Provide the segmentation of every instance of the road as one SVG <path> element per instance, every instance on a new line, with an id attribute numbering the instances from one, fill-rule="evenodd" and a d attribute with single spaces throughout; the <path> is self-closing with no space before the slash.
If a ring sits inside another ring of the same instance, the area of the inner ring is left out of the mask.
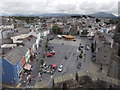
<path id="1" fill-rule="evenodd" d="M 78 60 L 82 63 L 81 69 L 77 69 L 78 61 L 77 59 L 76 61 L 76 57 L 81 53 L 78 50 L 79 45 L 81 42 L 81 45 L 85 46 L 85 44 L 89 44 L 89 46 L 91 46 L 91 42 L 93 41 L 89 40 L 87 39 L 89 38 L 78 37 L 76 40 L 78 41 L 68 41 L 61 39 L 55 39 L 50 41 L 49 43 L 53 46 L 54 46 L 54 51 L 55 49 L 56 55 L 53 57 L 47 57 L 45 58 L 47 66 L 48 65 L 53 64 L 57 64 L 55 65 L 60 66 L 62 63 L 63 65 L 63 71 L 65 71 L 64 75 L 65 74 L 73 73 L 74 74 L 79 71 L 93 71 L 97 72 L 99 70 L 100 66 L 93 63 L 91 59 L 91 50 L 86 50 L 83 48 L 84 53 L 86 53 L 86 55 L 85 59 L 83 58 Z M 52 81 L 54 76 L 55 77 L 62 76 L 63 74 L 62 72 L 58 72 L 56 69 L 56 71 L 53 75 L 47 74 L 43 74 L 42 81 L 46 81 L 48 82 L 48 86 L 52 86 Z M 68 59 L 67 60 L 63 58 L 66 56 L 68 56 Z M 64 45 L 61 44 L 64 43 Z M 74 55 L 72 54 L 75 53 Z M 70 51 L 70 55 L 69 53 Z M 103 72 L 104 74 L 104 71 Z"/>
<path id="2" fill-rule="evenodd" d="M 38 61 L 36 60 L 30 62 L 30 66 L 31 64 L 33 69 L 31 75 L 30 73 L 30 77 L 34 77 L 36 78 L 32 78 L 32 79 L 29 85 L 27 83 L 27 79 L 28 75 L 24 74 L 23 75 L 21 81 L 18 83 L 21 83 L 21 87 L 27 87 L 28 88 L 34 86 L 36 83 L 37 78 L 39 74 L 40 62 L 40 58 L 43 56 L 44 52 L 44 48 L 46 40 L 46 39 L 45 37 L 41 43 L 41 47 L 38 48 L 36 52 L 39 53 L 37 57 L 35 58 L 38 58 Z M 23 82 L 26 81 L 25 83 Z"/>
<path id="3" fill-rule="evenodd" d="M 70 74 L 70 73 L 74 74 L 79 71 L 88 71 L 97 72 L 99 70 L 100 66 L 101 65 L 98 65 L 93 62 L 92 62 L 91 58 L 92 54 L 91 55 L 91 50 L 85 50 L 84 46 L 83 48 L 83 52 L 86 53 L 86 57 L 78 60 L 76 58 L 80 53 L 78 49 L 80 42 L 81 44 L 81 45 L 85 46 L 85 44 L 89 44 L 89 46 L 91 46 L 91 42 L 93 42 L 86 37 L 78 37 L 77 36 L 76 41 L 68 41 L 61 39 L 57 39 L 57 38 L 53 40 L 51 40 L 49 41 L 50 45 L 52 45 L 54 47 L 55 53 L 56 55 L 52 57 L 45 57 L 46 65 L 56 64 L 59 67 L 62 63 L 63 65 L 63 72 L 58 72 L 58 70 L 56 70 L 56 72 L 52 75 L 45 73 L 42 74 L 42 81 L 47 81 L 48 85 L 48 86 L 52 86 L 52 81 L 54 77 L 62 76 L 64 74 Z M 37 83 L 38 82 L 40 78 L 38 76 L 39 68 L 40 68 L 38 63 L 39 61 L 38 62 L 34 61 L 36 62 L 32 63 L 34 67 L 34 71 L 33 71 L 32 75 L 36 77 L 34 81 L 33 79 L 30 84 L 31 85 L 21 85 L 24 87 L 34 86 L 36 82 Z M 79 69 L 77 69 L 78 62 L 81 62 L 82 64 L 81 68 Z M 103 75 L 106 75 L 106 71 L 104 70 L 102 71 Z M 64 59 L 65 56 L 68 56 L 68 59 Z M 38 52 L 42 52 L 44 51 L 40 51 Z M 61 44 L 64 43 L 64 45 Z M 73 54 L 74 52 L 74 56 Z M 64 72 L 66 73 L 63 73 Z"/>

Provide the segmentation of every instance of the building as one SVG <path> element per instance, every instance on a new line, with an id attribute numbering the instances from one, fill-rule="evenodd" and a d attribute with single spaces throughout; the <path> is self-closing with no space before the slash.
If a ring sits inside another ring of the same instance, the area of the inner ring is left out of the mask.
<path id="1" fill-rule="evenodd" d="M 4 52 L 4 55 L 3 53 L 1 57 L 0 59 L 2 62 L 2 71 L 3 69 L 2 75 L 2 79 L 3 83 L 8 84 L 18 84 L 21 72 L 24 68 L 25 70 L 28 64 L 29 66 L 29 62 L 31 58 L 32 53 L 31 55 L 31 53 L 33 49 L 33 44 L 35 43 L 36 39 L 37 38 L 32 36 L 28 36 L 30 37 L 22 38 L 23 43 L 22 41 L 22 45 L 21 43 L 8 44 L 4 44 L 1 46 L 2 52 Z"/>
<path id="2" fill-rule="evenodd" d="M 111 45 L 111 43 L 106 41 L 107 42 L 100 43 L 97 48 L 96 57 L 96 63 L 101 64 L 108 65 L 110 60 L 111 50 L 112 50 Z"/>
<path id="3" fill-rule="evenodd" d="M 114 40 L 113 45 L 111 57 L 108 71 L 108 76 L 110 76 L 114 78 L 120 79 L 120 22 L 119 22 L 115 30 L 115 33 L 113 37 Z"/>
<path id="4" fill-rule="evenodd" d="M 3 83 L 8 83 L 9 85 L 9 83 L 13 84 L 17 84 L 19 79 L 19 75 L 22 69 L 22 64 L 21 60 L 23 55 L 24 55 L 25 51 L 25 48 L 18 48 L 20 47 L 17 48 L 13 50 L 5 57 L 0 58 L 0 59 L 2 62 L 2 70 L 3 68 L 2 75 L 2 79 Z"/>

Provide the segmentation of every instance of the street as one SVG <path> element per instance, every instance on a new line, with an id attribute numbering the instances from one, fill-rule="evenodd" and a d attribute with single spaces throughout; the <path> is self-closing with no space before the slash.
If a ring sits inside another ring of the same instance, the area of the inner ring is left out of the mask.
<path id="1" fill-rule="evenodd" d="M 53 40 L 50 40 L 48 45 L 52 45 L 54 47 L 53 50 L 55 50 L 55 55 L 52 57 L 45 57 L 46 66 L 47 65 L 56 64 L 58 68 L 61 65 L 63 65 L 63 69 L 62 72 L 58 72 L 58 71 L 57 69 L 53 75 L 52 75 L 48 73 L 43 73 L 41 77 L 39 75 L 40 64 L 38 63 L 40 63 L 40 59 L 38 59 L 38 61 L 36 61 L 36 60 L 31 62 L 31 63 L 33 66 L 33 71 L 31 75 L 31 76 L 32 79 L 29 85 L 25 84 L 24 84 L 20 87 L 33 87 L 35 84 L 36 83 L 40 81 L 41 78 L 41 81 L 47 81 L 48 87 L 51 86 L 52 86 L 52 82 L 53 78 L 61 76 L 65 74 L 72 74 L 70 73 L 74 74 L 79 71 L 87 71 L 98 72 L 98 71 L 100 67 L 100 66 L 94 63 L 91 58 L 92 58 L 91 50 L 85 50 L 85 46 L 87 43 L 90 47 L 92 41 L 90 40 L 86 37 L 78 37 L 77 36 L 76 41 L 68 41 L 63 39 L 59 39 L 57 38 Z M 80 53 L 80 50 L 79 52 L 78 48 L 80 44 L 80 42 L 82 46 L 83 44 L 83 51 L 86 55 L 82 58 L 78 58 L 78 59 L 77 61 L 77 57 Z M 77 67 L 79 62 L 81 62 L 81 67 L 79 70 Z M 104 69 L 102 73 L 105 75 L 106 75 L 106 70 Z M 25 76 L 24 78 L 21 82 L 21 83 L 25 83 L 22 81 L 26 80 L 26 78 Z M 41 53 L 42 47 L 41 50 L 36 51 L 39 52 L 41 54 L 40 51 Z M 69 58 L 65 59 L 65 57 L 66 56 Z M 40 58 L 41 55 L 38 55 L 39 57 Z M 64 45 L 61 44 L 64 43 Z M 32 78 L 33 77 L 34 75 L 34 78 Z"/>
<path id="2" fill-rule="evenodd" d="M 81 45 L 85 46 L 85 44 L 89 44 L 87 45 L 91 46 L 91 40 L 88 40 L 88 38 L 85 38 L 77 37 L 77 41 L 68 41 L 61 39 L 57 39 L 51 40 L 49 41 L 50 45 L 51 45 L 55 48 L 52 49 L 56 51 L 55 52 L 56 55 L 52 57 L 47 57 L 45 58 L 46 62 L 46 65 L 56 64 L 59 67 L 62 63 L 63 67 L 63 71 L 62 72 L 58 72 L 58 70 L 56 70 L 56 71 L 53 75 L 47 74 L 48 73 L 43 74 L 42 81 L 46 81 L 48 82 L 48 86 L 52 86 L 52 81 L 53 77 L 63 76 L 61 75 L 66 74 L 70 74 L 70 73 L 74 74 L 79 71 L 85 70 L 86 71 L 91 71 L 95 72 L 93 71 L 97 72 L 99 69 L 100 68 L 99 65 L 94 64 L 94 62 L 92 62 L 91 57 L 92 59 L 91 54 L 91 50 L 85 50 L 83 46 L 83 52 L 86 53 L 86 56 L 81 59 L 79 58 L 77 61 L 77 57 L 80 53 L 78 49 L 80 42 L 81 44 Z M 81 68 L 79 69 L 77 69 L 78 62 L 81 62 L 82 64 Z M 103 74 L 107 75 L 106 74 L 106 73 L 103 69 Z M 68 59 L 65 59 L 65 56 L 68 56 Z M 64 43 L 64 45 L 61 44 Z M 73 54 L 74 52 L 74 56 Z"/>
<path id="3" fill-rule="evenodd" d="M 45 37 L 44 40 L 40 43 L 41 45 L 42 46 L 38 48 L 36 52 L 38 53 L 37 57 L 35 58 L 38 58 L 38 62 L 36 59 L 34 61 L 30 61 L 30 65 L 32 65 L 32 69 L 33 69 L 30 75 L 24 74 L 26 73 L 22 74 L 22 78 L 20 82 L 18 83 L 21 83 L 21 87 L 27 87 L 25 88 L 33 87 L 36 83 L 37 79 L 39 75 L 40 62 L 40 58 L 43 56 L 44 50 L 44 46 L 46 45 L 44 45 L 46 41 L 45 39 L 46 39 Z M 31 78 L 31 82 L 29 84 L 27 83 L 28 79 L 27 77 Z M 42 52 L 42 53 L 41 54 L 41 52 Z"/>

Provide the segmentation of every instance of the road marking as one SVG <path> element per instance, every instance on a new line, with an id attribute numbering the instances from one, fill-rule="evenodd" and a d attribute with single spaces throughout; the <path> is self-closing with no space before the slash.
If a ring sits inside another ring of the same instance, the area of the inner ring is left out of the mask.
<path id="1" fill-rule="evenodd" d="M 53 77 L 48 81 L 47 85 L 49 85 L 49 83 L 50 83 L 52 79 L 55 75 L 57 73 L 56 71 L 53 75 Z M 72 46 L 68 52 L 67 51 L 67 55 L 69 55 L 69 52 L 70 52 L 73 47 L 74 49 L 74 45 L 72 45 Z M 70 57 L 65 67 L 67 66 L 69 61 L 70 61 L 70 59 L 73 53 L 70 53 L 71 54 Z M 61 65 L 65 59 L 63 59 L 60 64 Z M 72 51 L 75 51 L 76 47 L 75 49 Z M 65 44 L 65 41 L 64 42 Z M 66 42 L 67 42 L 67 41 L 66 40 Z M 77 43 L 77 42 L 76 41 L 76 43 Z M 75 43 L 74 42 L 74 44 L 75 44 Z M 65 68 L 64 67 L 64 69 L 65 69 Z M 62 73 L 61 72 L 61 74 L 62 74 Z"/>
<path id="2" fill-rule="evenodd" d="M 69 69 L 72 67 L 73 67 L 74 63 L 75 65 L 76 60 L 76 58 L 73 63 Z"/>
<path id="3" fill-rule="evenodd" d="M 49 85 L 50 81 L 51 83 L 52 78 L 48 81 L 47 85 Z M 69 55 L 70 50 L 74 47 L 72 46 L 68 52 Z M 57 72 L 55 70 L 55 73 L 53 74 L 53 78 Z M 64 60 L 65 59 L 63 59 L 60 64 L 61 65 Z M 72 54 L 71 53 L 71 55 L 72 55 Z"/>
<path id="4" fill-rule="evenodd" d="M 63 70 L 64 72 L 70 60 L 72 60 L 71 57 L 72 56 L 74 51 L 75 51 L 76 47 L 71 54 L 69 59 L 66 65 Z"/>

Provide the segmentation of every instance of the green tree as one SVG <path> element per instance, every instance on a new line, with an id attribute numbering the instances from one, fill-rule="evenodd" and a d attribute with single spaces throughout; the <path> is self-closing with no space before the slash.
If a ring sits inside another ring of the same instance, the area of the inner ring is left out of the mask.
<path id="1" fill-rule="evenodd" d="M 100 22 L 100 19 L 96 18 L 96 21 L 97 23 Z"/>
<path id="2" fill-rule="evenodd" d="M 88 16 L 84 15 L 81 17 L 88 18 L 86 17 Z"/>
<path id="3" fill-rule="evenodd" d="M 52 27 L 52 29 L 53 33 L 57 34 L 61 34 L 61 28 L 58 26 L 56 25 Z"/>
<path id="4" fill-rule="evenodd" d="M 81 48 L 81 54 L 83 54 L 83 50 Z"/>
<path id="5" fill-rule="evenodd" d="M 79 58 L 80 58 L 84 57 L 82 55 L 82 53 L 80 53 Z"/>
<path id="6" fill-rule="evenodd" d="M 45 50 L 49 49 L 48 48 L 48 43 L 46 42 L 45 46 Z"/>
<path id="7" fill-rule="evenodd" d="M 80 33 L 83 35 L 87 35 L 89 32 L 86 30 L 84 30 Z"/>
<path id="8" fill-rule="evenodd" d="M 42 66 L 44 63 L 45 62 L 43 58 L 41 58 L 40 63 Z"/>

